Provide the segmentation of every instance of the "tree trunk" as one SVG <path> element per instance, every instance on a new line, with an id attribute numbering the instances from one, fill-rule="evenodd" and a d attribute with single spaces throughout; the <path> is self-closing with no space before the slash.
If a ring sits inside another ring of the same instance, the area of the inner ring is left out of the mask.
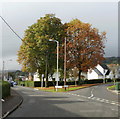
<path id="1" fill-rule="evenodd" d="M 79 74 L 78 81 L 78 85 L 81 85 L 82 83 L 81 79 L 81 75 L 82 71 L 80 70 L 79 69 Z"/>
<path id="2" fill-rule="evenodd" d="M 46 76 L 45 87 L 48 87 L 48 72 L 46 72 Z"/>

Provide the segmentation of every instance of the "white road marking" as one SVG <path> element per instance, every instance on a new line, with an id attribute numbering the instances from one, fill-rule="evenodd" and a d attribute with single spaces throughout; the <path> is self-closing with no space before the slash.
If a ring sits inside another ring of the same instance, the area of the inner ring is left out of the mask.
<path id="1" fill-rule="evenodd" d="M 91 98 L 94 97 L 93 93 L 94 87 L 91 91 L 91 93 L 90 97 L 87 98 Z"/>
<path id="2" fill-rule="evenodd" d="M 99 100 L 99 101 L 104 103 L 104 101 L 103 100 Z"/>
<path id="3" fill-rule="evenodd" d="M 94 96 L 92 93 L 90 97 L 87 98 L 93 98 Z"/>
<path id="4" fill-rule="evenodd" d="M 110 103 L 114 105 L 117 103 Z"/>
<path id="5" fill-rule="evenodd" d="M 101 101 L 103 101 L 99 98 L 96 98 L 96 100 Z"/>
<path id="6" fill-rule="evenodd" d="M 34 90 L 40 90 L 35 88 L 34 88 Z"/>
<path id="7" fill-rule="evenodd" d="M 64 100 L 62 99 L 56 98 L 58 99 L 53 98 L 49 98 L 44 100 Z"/>
<path id="8" fill-rule="evenodd" d="M 89 97 L 81 95 L 69 93 L 66 94 L 69 94 L 73 96 L 79 96 L 80 97 L 89 99 L 94 100 L 105 103 L 109 103 L 110 104 L 120 106 L 120 104 L 117 102 L 104 99 L 96 97 L 94 97 L 93 92 L 94 89 L 92 89 L 91 94 L 91 96 Z"/>
<path id="9" fill-rule="evenodd" d="M 43 95 L 27 95 L 30 96 L 34 96 L 36 97 L 39 96 L 37 97 L 41 96 L 45 96 Z"/>
<path id="10" fill-rule="evenodd" d="M 93 99 L 93 100 L 97 98 L 95 97 L 90 98 Z"/>

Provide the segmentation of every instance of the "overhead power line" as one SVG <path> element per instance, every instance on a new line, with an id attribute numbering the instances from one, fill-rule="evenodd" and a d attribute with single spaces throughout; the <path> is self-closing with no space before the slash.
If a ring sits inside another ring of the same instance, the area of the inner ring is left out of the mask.
<path id="1" fill-rule="evenodd" d="M 4 22 L 10 29 L 19 39 L 27 45 L 30 46 L 28 47 L 34 50 L 35 51 L 37 50 L 32 48 L 34 47 L 32 47 L 27 43 L 24 41 L 23 40 L 13 29 L 2 16 L 0 16 L 1 18 Z"/>
<path id="2" fill-rule="evenodd" d="M 5 23 L 12 31 L 13 33 L 14 31 L 14 33 L 17 37 L 23 41 L 22 39 L 12 28 L 6 21 L 2 16 L 0 16 L 1 18 Z"/>
<path id="3" fill-rule="evenodd" d="M 19 39 L 31 48 L 31 46 L 30 46 L 24 41 L 23 40 L 13 29 L 2 16 L 0 16 L 1 18 L 4 22 L 10 29 Z"/>
<path id="4" fill-rule="evenodd" d="M 29 44 L 24 41 L 23 40 L 13 29 L 2 16 L 0 16 L 1 18 L 4 22 L 10 29 L 19 39 L 27 45 L 28 45 L 30 49 L 31 48 L 35 51 L 37 50 L 32 48 L 34 47 L 29 46 Z"/>

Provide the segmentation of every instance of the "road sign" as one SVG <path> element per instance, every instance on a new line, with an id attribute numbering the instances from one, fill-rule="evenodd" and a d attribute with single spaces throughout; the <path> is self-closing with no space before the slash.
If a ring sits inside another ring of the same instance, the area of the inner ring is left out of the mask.
<path id="1" fill-rule="evenodd" d="M 56 81 L 59 81 L 59 79 L 60 78 L 56 77 Z"/>

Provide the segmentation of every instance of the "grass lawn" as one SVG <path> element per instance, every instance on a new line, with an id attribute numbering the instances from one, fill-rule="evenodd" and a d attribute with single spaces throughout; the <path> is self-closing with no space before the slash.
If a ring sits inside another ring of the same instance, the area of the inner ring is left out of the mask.
<path id="1" fill-rule="evenodd" d="M 57 92 L 64 92 L 77 90 L 83 88 L 95 85 L 97 84 L 86 84 L 84 85 L 79 86 L 75 86 L 71 85 L 73 86 L 70 85 L 68 89 L 67 87 L 65 91 L 65 88 L 61 88 L 57 89 Z M 44 87 L 40 88 L 42 87 L 38 87 L 35 89 L 37 89 L 49 92 L 56 92 L 56 89 L 53 87 L 46 88 Z"/>
<path id="2" fill-rule="evenodd" d="M 113 86 L 108 86 L 108 89 L 114 90 L 115 89 L 115 85 L 111 85 Z"/>

